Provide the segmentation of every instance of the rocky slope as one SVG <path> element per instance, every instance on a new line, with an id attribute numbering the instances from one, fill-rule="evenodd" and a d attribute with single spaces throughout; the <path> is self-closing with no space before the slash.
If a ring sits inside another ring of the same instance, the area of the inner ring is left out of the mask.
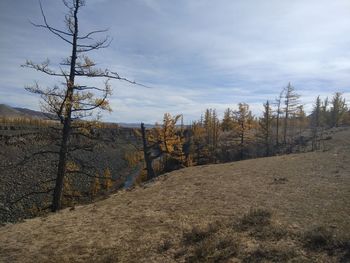
<path id="1" fill-rule="evenodd" d="M 42 182 L 52 180 L 46 184 L 51 187 L 56 171 L 57 159 L 57 155 L 49 152 L 58 151 L 56 146 L 52 137 L 52 129 L 45 126 L 41 126 L 25 124 L 0 124 L 0 222 L 15 222 L 20 219 L 31 217 L 37 213 L 36 208 L 41 207 L 43 202 L 51 200 L 51 194 L 37 194 L 21 199 L 24 196 L 32 192 L 38 192 L 43 191 Z M 98 141 L 92 152 L 88 151 L 77 150 L 72 153 L 73 157 L 83 161 L 87 165 L 92 166 L 98 175 L 102 176 L 105 169 L 109 169 L 117 187 L 124 183 L 127 177 L 133 170 L 125 159 L 125 154 L 135 150 L 135 146 L 141 146 L 139 138 L 135 135 L 133 129 L 125 128 L 110 128 L 97 131 L 101 137 Z M 71 188 L 78 191 L 84 195 L 89 192 L 93 178 L 80 174 L 74 174 Z M 73 143 L 81 142 L 82 138 L 73 138 Z M 44 154 L 41 152 L 48 152 Z"/>

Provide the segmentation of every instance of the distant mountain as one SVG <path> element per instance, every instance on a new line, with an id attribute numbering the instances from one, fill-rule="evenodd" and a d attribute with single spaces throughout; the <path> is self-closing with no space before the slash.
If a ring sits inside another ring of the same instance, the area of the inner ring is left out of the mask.
<path id="1" fill-rule="evenodd" d="M 25 108 L 13 107 L 4 104 L 0 104 L 0 117 L 13 118 L 26 118 L 45 119 L 51 119 L 55 116 L 51 114 L 46 114 L 40 111 L 37 111 Z"/>
<path id="2" fill-rule="evenodd" d="M 4 104 L 0 104 L 0 117 L 11 118 L 26 118 L 45 119 L 43 120 L 52 119 L 57 119 L 57 117 L 52 114 L 47 114 L 40 111 L 37 111 L 25 108 L 16 107 L 12 107 L 8 105 Z M 122 122 L 124 123 L 118 123 L 119 126 L 127 128 L 140 128 L 140 123 L 126 123 Z M 155 126 L 152 124 L 145 124 L 146 129 L 147 128 L 152 128 Z"/>
<path id="3" fill-rule="evenodd" d="M 118 123 L 119 126 L 127 128 L 140 128 L 141 122 L 139 123 Z M 145 128 L 152 128 L 156 126 L 152 124 L 145 124 L 147 123 L 144 124 Z"/>
<path id="4" fill-rule="evenodd" d="M 47 114 L 40 111 L 37 111 L 25 108 L 20 108 L 16 107 L 13 109 L 15 109 L 20 112 L 26 115 L 28 115 L 33 118 L 45 119 L 52 119 L 54 117 L 53 114 Z M 51 115 L 51 118 L 50 117 Z"/>
<path id="5" fill-rule="evenodd" d="M 26 114 L 16 109 L 4 104 L 0 104 L 0 117 L 14 118 L 21 117 L 26 117 Z"/>

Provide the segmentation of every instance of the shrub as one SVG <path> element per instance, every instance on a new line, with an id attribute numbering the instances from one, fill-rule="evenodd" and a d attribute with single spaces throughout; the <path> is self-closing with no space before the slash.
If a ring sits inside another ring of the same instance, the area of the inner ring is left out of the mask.
<path id="1" fill-rule="evenodd" d="M 241 218 L 236 226 L 239 230 L 245 231 L 251 228 L 261 227 L 265 226 L 270 225 L 271 221 L 271 212 L 267 210 L 261 209 L 251 209 L 250 211 Z"/>
<path id="2" fill-rule="evenodd" d="M 317 227 L 315 228 L 310 230 L 306 232 L 303 236 L 303 241 L 304 247 L 313 250 L 320 250 L 329 249 L 333 244 L 333 235 L 332 231 L 324 227 Z"/>
<path id="3" fill-rule="evenodd" d="M 202 262 L 224 262 L 229 259 L 238 254 L 238 246 L 236 241 L 229 235 L 215 235 L 198 242 L 195 246 L 192 252 L 189 256 L 186 257 L 185 261 L 189 263 Z"/>
<path id="4" fill-rule="evenodd" d="M 283 250 L 263 248 L 258 248 L 253 252 L 251 253 L 242 260 L 243 263 L 250 263 L 271 262 L 287 262 L 291 259 L 296 257 L 297 255 L 295 251 L 291 249 Z"/>
<path id="5" fill-rule="evenodd" d="M 159 254 L 160 253 L 164 252 L 170 249 L 172 245 L 171 241 L 168 239 L 164 240 L 163 239 L 160 243 L 160 246 L 159 244 L 157 251 L 158 249 Z"/>
<path id="6" fill-rule="evenodd" d="M 268 225 L 266 226 L 253 228 L 250 232 L 250 236 L 254 237 L 255 239 L 264 240 L 272 240 L 276 241 L 280 240 L 285 237 L 288 233 L 288 232 L 286 229 L 279 226 L 273 225 Z"/>
<path id="7" fill-rule="evenodd" d="M 185 255 L 185 262 L 193 263 L 196 262 L 224 262 L 238 253 L 238 245 L 236 241 L 233 237 L 226 225 L 217 223 L 215 224 L 211 224 L 206 227 L 202 228 L 198 227 L 193 227 L 190 231 L 183 233 L 183 242 L 184 248 L 180 249 L 182 255 Z M 180 256 L 178 252 L 177 257 Z"/>
<path id="8" fill-rule="evenodd" d="M 204 229 L 197 226 L 195 226 L 189 231 L 184 233 L 183 235 L 184 243 L 187 244 L 191 244 L 199 242 L 203 240 L 211 235 L 213 230 L 211 227 L 208 227 Z"/>

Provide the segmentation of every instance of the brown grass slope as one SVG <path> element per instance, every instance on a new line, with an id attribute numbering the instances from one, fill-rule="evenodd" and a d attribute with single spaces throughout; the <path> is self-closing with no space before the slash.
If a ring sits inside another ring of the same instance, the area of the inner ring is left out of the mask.
<path id="1" fill-rule="evenodd" d="M 224 164 L 193 167 L 173 172 L 163 176 L 152 182 L 129 191 L 121 191 L 104 200 L 92 204 L 64 210 L 46 217 L 31 219 L 21 223 L 0 227 L 0 261 L 5 262 L 285 262 L 347 262 L 350 251 L 325 249 L 305 249 L 305 234 L 311 229 L 319 227 L 330 229 L 335 237 L 349 238 L 350 227 L 350 129 L 343 129 L 331 135 L 333 139 L 326 141 L 327 151 L 316 152 L 274 157 Z M 271 217 L 271 224 L 259 219 L 256 227 L 254 219 L 250 230 L 249 210 L 259 208 L 269 212 L 261 215 Z M 197 228 L 207 230 L 200 232 Z"/>

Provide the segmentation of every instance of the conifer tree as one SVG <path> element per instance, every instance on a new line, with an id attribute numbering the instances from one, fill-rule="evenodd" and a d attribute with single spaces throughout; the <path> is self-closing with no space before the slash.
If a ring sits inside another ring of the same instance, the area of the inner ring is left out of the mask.
<path id="1" fill-rule="evenodd" d="M 291 116 L 297 112 L 299 104 L 299 99 L 300 95 L 295 92 L 295 88 L 289 83 L 285 90 L 284 111 L 284 123 L 283 138 L 283 142 L 285 146 L 287 143 L 287 137 L 290 119 Z"/>
<path id="2" fill-rule="evenodd" d="M 111 173 L 109 168 L 106 168 L 104 171 L 103 178 L 104 176 L 103 185 L 104 189 L 108 191 L 109 190 L 113 187 L 113 182 Z"/>
<path id="3" fill-rule="evenodd" d="M 303 132 L 307 125 L 307 119 L 306 114 L 304 110 L 304 106 L 303 105 L 299 105 L 297 108 L 296 116 L 298 123 L 299 130 L 299 134 L 301 134 Z"/>
<path id="4" fill-rule="evenodd" d="M 322 103 L 321 107 L 321 111 L 320 120 L 323 125 L 327 126 L 331 126 L 330 122 L 331 120 L 330 116 L 329 112 L 330 114 L 328 107 L 329 109 L 329 100 L 327 96 L 324 101 Z"/>
<path id="5" fill-rule="evenodd" d="M 206 140 L 205 136 L 206 132 L 205 129 L 201 123 L 201 121 L 197 121 L 199 122 L 193 122 L 191 126 L 192 139 L 193 143 L 193 152 L 192 154 L 196 164 L 200 164 L 202 158 L 207 156 L 208 154 L 202 151 L 208 148 L 204 147 L 206 146 Z"/>
<path id="6" fill-rule="evenodd" d="M 93 198 L 98 194 L 101 189 L 101 187 L 100 183 L 99 178 L 95 177 L 93 181 L 91 183 L 90 192 L 91 198 Z"/>
<path id="7" fill-rule="evenodd" d="M 278 149 L 280 143 L 279 139 L 280 135 L 280 117 L 282 113 L 282 101 L 284 94 L 285 89 L 282 89 L 282 91 L 280 93 L 278 98 L 277 98 L 275 103 L 276 107 L 276 145 Z"/>
<path id="8" fill-rule="evenodd" d="M 87 52 L 94 51 L 108 47 L 111 41 L 108 36 L 99 40 L 95 40 L 96 34 L 104 33 L 108 30 L 96 30 L 83 34 L 80 27 L 79 13 L 81 9 L 85 4 L 85 0 L 61 0 L 68 11 L 64 18 L 66 29 L 59 29 L 49 24 L 40 1 L 40 7 L 43 20 L 43 24 L 38 24 L 32 23 L 35 27 L 42 28 L 47 30 L 70 47 L 70 54 L 62 62 L 55 66 L 51 65 L 48 59 L 41 63 L 37 63 L 27 60 L 23 66 L 30 68 L 52 77 L 61 78 L 61 85 L 56 85 L 49 88 L 45 88 L 36 83 L 26 88 L 29 92 L 40 95 L 42 99 L 42 110 L 55 115 L 61 124 L 59 135 L 60 142 L 58 151 L 57 171 L 54 184 L 51 210 L 54 212 L 61 208 L 61 201 L 69 156 L 69 151 L 76 150 L 75 146 L 71 147 L 71 134 L 89 137 L 89 129 L 86 127 L 92 127 L 91 123 L 83 122 L 78 120 L 88 117 L 91 118 L 94 116 L 98 119 L 100 111 L 104 110 L 111 111 L 108 101 L 111 92 L 110 79 L 114 79 L 126 81 L 133 84 L 138 84 L 133 81 L 120 77 L 118 73 L 105 69 L 98 68 L 95 62 L 87 56 Z M 101 86 L 97 87 L 93 85 L 83 84 L 84 79 L 90 79 L 97 78 L 106 80 Z"/>
<path id="9" fill-rule="evenodd" d="M 218 144 L 218 139 L 220 127 L 220 122 L 218 118 L 217 113 L 215 109 L 213 109 L 212 114 L 212 119 L 211 117 L 212 125 L 212 145 L 214 150 L 215 150 Z"/>
<path id="10" fill-rule="evenodd" d="M 233 126 L 232 110 L 229 108 L 227 108 L 224 113 L 224 116 L 221 125 L 222 131 L 230 131 L 232 130 L 234 125 Z"/>
<path id="11" fill-rule="evenodd" d="M 177 122 L 179 121 L 182 115 L 177 115 L 173 117 L 168 113 L 165 112 L 162 125 L 157 125 L 153 130 L 152 128 L 152 133 L 150 133 L 148 141 L 157 144 L 160 148 L 161 155 L 163 156 L 164 162 L 164 170 L 166 171 L 174 169 L 172 166 L 174 166 L 176 161 L 176 165 L 183 165 L 185 161 L 185 156 L 183 150 L 184 138 L 182 137 L 181 130 L 176 127 Z"/>
<path id="12" fill-rule="evenodd" d="M 146 133 L 146 129 L 143 122 L 142 124 L 141 122 L 141 133 L 143 145 L 144 160 L 145 162 L 147 174 L 146 173 L 147 179 L 152 179 L 155 175 L 155 173 L 152 164 L 153 159 L 157 158 L 159 156 L 151 156 L 151 152 L 152 146 L 150 146 L 149 147 Z"/>
<path id="13" fill-rule="evenodd" d="M 319 147 L 318 140 L 319 132 L 321 125 L 321 114 L 322 108 L 320 96 L 318 96 L 315 102 L 311 116 L 311 120 L 312 140 L 312 149 L 313 151 L 318 149 Z"/>
<path id="14" fill-rule="evenodd" d="M 268 101 L 262 106 L 264 106 L 264 110 L 263 115 L 260 119 L 259 121 L 260 131 L 261 137 L 264 143 L 266 151 L 265 154 L 266 156 L 270 156 L 271 152 L 271 147 L 272 127 L 272 119 L 273 121 L 272 113 L 272 109 L 271 109 L 269 101 Z"/>
<path id="15" fill-rule="evenodd" d="M 330 121 L 331 127 L 337 127 L 342 124 L 343 116 L 344 118 L 346 111 L 347 113 L 347 106 L 345 100 L 340 92 L 336 92 L 333 97 L 332 99 L 330 113 L 331 123 Z"/>
<path id="16" fill-rule="evenodd" d="M 312 127 L 317 127 L 317 128 L 321 126 L 321 100 L 319 95 L 316 99 L 315 103 L 313 108 L 312 115 L 311 123 Z"/>
<path id="17" fill-rule="evenodd" d="M 212 141 L 213 125 L 212 113 L 212 109 L 206 109 L 204 117 L 204 122 L 203 124 L 206 131 L 206 137 L 207 145 L 212 145 Z"/>
<path id="18" fill-rule="evenodd" d="M 235 131 L 236 131 L 239 138 L 240 158 L 241 160 L 244 159 L 244 149 L 247 143 L 251 140 L 251 136 L 249 132 L 253 127 L 253 117 L 251 112 L 249 109 L 249 105 L 245 103 L 239 103 L 238 108 L 238 110 L 234 112 L 235 126 Z"/>

